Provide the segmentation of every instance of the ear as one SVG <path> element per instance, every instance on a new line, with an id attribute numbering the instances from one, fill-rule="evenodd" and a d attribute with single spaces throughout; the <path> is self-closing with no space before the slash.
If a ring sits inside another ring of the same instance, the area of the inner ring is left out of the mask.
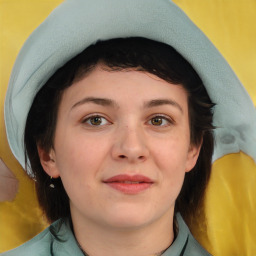
<path id="1" fill-rule="evenodd" d="M 58 178 L 60 176 L 59 173 L 56 163 L 56 158 L 54 149 L 52 149 L 48 152 L 43 149 L 39 146 L 37 146 L 38 153 L 40 160 L 40 162 L 45 172 L 50 176 L 54 178 Z"/>
<path id="2" fill-rule="evenodd" d="M 191 144 L 189 148 L 187 159 L 186 166 L 186 170 L 184 171 L 188 172 L 192 170 L 196 164 L 197 161 L 199 156 L 202 144 L 202 141 L 199 145 L 195 145 Z"/>

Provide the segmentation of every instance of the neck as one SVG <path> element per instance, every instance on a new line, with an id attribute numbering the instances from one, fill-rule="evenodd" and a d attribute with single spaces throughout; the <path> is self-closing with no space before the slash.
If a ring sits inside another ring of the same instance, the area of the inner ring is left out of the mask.
<path id="1" fill-rule="evenodd" d="M 168 215 L 142 227 L 134 228 L 129 229 L 103 227 L 96 224 L 92 221 L 84 218 L 85 217 L 72 216 L 73 227 L 75 236 L 82 250 L 87 253 L 84 255 L 95 256 L 107 255 L 116 256 L 123 255 L 124 256 L 132 255 L 137 256 L 153 256 L 160 255 L 170 246 L 174 239 L 173 224 L 173 215 L 169 214 Z"/>

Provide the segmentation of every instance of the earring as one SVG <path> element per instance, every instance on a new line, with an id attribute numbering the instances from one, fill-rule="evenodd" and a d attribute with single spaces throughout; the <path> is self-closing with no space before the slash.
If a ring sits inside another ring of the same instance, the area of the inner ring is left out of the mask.
<path id="1" fill-rule="evenodd" d="M 53 179 L 51 175 L 50 180 L 51 178 L 51 182 L 49 186 L 49 187 L 53 189 L 55 188 L 55 184 L 54 186 L 53 182 L 52 178 Z"/>

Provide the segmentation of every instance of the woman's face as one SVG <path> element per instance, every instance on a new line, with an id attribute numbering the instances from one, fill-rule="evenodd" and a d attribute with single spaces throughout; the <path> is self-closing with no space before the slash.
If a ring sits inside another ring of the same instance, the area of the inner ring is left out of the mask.
<path id="1" fill-rule="evenodd" d="M 151 224 L 158 221 L 165 221 L 172 222 L 175 201 L 181 189 L 185 173 L 191 170 L 195 165 L 198 155 L 198 148 L 190 144 L 190 136 L 188 110 L 187 93 L 181 86 L 171 84 L 149 73 L 130 70 L 126 71 L 105 71 L 98 66 L 84 78 L 65 90 L 59 107 L 54 145 L 49 155 L 49 159 L 41 156 L 41 161 L 46 172 L 51 176 L 56 177 L 60 176 L 70 199 L 71 214 L 73 219 L 80 219 L 107 228 L 136 228 Z"/>

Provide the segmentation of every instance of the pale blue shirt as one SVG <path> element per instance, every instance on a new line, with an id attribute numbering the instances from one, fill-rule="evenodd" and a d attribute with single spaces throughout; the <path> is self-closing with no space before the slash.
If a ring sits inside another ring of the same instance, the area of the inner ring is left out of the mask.
<path id="1" fill-rule="evenodd" d="M 85 256 L 81 250 L 78 245 L 75 237 L 70 226 L 69 221 L 65 220 L 58 220 L 49 227 L 29 241 L 13 250 L 0 254 L 0 256 Z M 178 224 L 178 234 L 175 240 L 171 246 L 161 255 L 164 256 L 210 256 L 210 254 L 204 250 L 194 238 L 190 232 L 187 226 L 179 213 L 176 216 Z M 52 234 L 50 229 L 55 229 L 57 236 L 60 240 L 56 239 Z"/>

